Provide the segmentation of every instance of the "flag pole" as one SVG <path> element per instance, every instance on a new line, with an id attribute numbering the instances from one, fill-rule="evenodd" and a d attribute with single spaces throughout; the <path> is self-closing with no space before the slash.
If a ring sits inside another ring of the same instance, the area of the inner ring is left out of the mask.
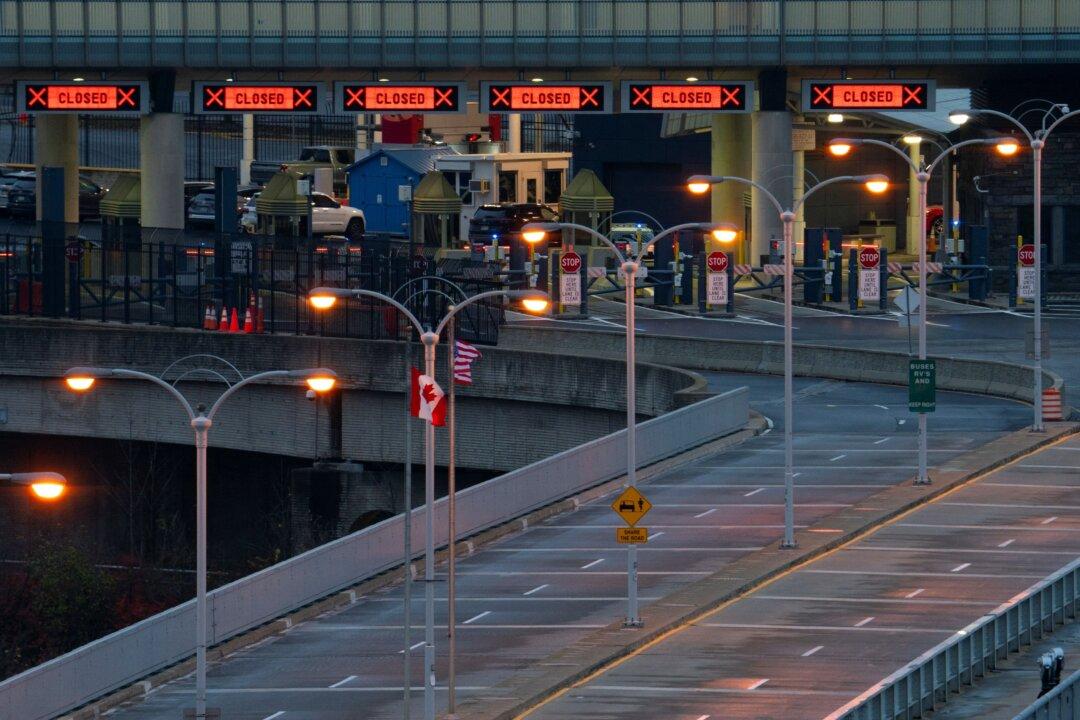
<path id="1" fill-rule="evenodd" d="M 449 650 L 448 673 L 448 714 L 446 720 L 456 720 L 456 580 L 455 567 L 456 545 L 456 482 L 455 437 L 456 410 L 455 405 L 455 387 L 456 383 L 455 364 L 457 349 L 455 334 L 456 319 L 452 315 L 448 325 L 448 364 L 449 368 L 448 413 L 448 536 L 449 555 L 448 576 L 448 642 Z"/>

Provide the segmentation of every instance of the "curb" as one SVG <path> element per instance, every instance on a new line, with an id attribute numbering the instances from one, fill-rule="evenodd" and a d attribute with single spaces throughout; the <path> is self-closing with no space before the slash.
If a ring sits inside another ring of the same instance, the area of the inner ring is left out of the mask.
<path id="1" fill-rule="evenodd" d="M 403 567 L 399 567 L 340 591 L 207 649 L 208 664 L 222 659 L 286 631 L 299 624 L 317 617 L 354 604 L 367 595 L 400 582 L 404 579 Z M 620 476 L 457 542 L 456 555 L 461 558 L 471 555 L 478 549 L 552 517 L 577 510 L 581 506 L 627 487 L 625 476 Z M 144 698 L 155 689 L 195 672 L 195 658 L 191 657 L 59 717 L 58 720 L 97 720 L 113 709 L 127 702 Z M 684 451 L 679 454 L 638 469 L 638 482 L 643 483 L 657 475 L 700 458 L 739 444 L 762 433 L 769 425 L 763 416 L 751 410 L 749 421 L 744 429 Z M 413 578 L 424 575 L 425 562 L 420 556 L 409 565 Z M 446 562 L 450 554 L 447 549 L 436 551 L 436 563 Z"/>
<path id="2" fill-rule="evenodd" d="M 1047 432 L 1034 440 L 1028 430 L 1017 431 L 953 460 L 946 466 L 975 462 L 977 466 L 939 472 L 932 486 L 916 486 L 909 479 L 868 497 L 852 508 L 833 514 L 796 534 L 797 545 L 804 550 L 794 558 L 779 548 L 779 539 L 764 549 L 738 559 L 715 574 L 676 591 L 648 606 L 647 612 L 655 624 L 628 641 L 620 621 L 592 633 L 545 659 L 548 674 L 522 680 L 520 676 L 537 671 L 528 669 L 489 689 L 488 708 L 482 698 L 474 698 L 459 705 L 460 714 L 473 720 L 517 720 L 584 681 L 615 666 L 636 653 L 796 569 L 809 564 L 833 550 L 860 539 L 892 521 L 915 510 L 995 470 L 1052 443 L 1080 432 L 1080 423 L 1049 423 Z M 820 532 L 848 524 L 842 534 Z M 671 609 L 688 604 L 693 608 L 685 612 Z M 560 665 L 573 664 L 572 670 L 558 669 Z M 764 570 L 752 570 L 755 564 L 765 564 Z"/>

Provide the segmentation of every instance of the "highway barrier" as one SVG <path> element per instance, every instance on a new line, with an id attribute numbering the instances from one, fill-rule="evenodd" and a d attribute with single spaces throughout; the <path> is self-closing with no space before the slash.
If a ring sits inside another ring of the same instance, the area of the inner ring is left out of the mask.
<path id="1" fill-rule="evenodd" d="M 838 710 L 827 716 L 826 720 L 907 720 L 926 717 L 926 713 L 947 702 L 950 696 L 996 668 L 998 661 L 1052 632 L 1057 626 L 1076 619 L 1080 593 L 1080 559 L 1021 593 L 890 675 Z M 1075 715 L 1030 714 L 1019 717 L 1075 720 Z M 1066 691 L 1064 684 L 1054 691 L 1061 697 Z M 1066 682 L 1070 685 L 1075 682 L 1075 675 Z M 1055 707 L 1060 707 L 1065 701 L 1064 697 Z"/>
<path id="2" fill-rule="evenodd" d="M 44 720 L 73 709 L 181 661 L 194 653 L 195 601 L 191 600 L 84 646 L 0 683 L 0 719 Z M 399 515 L 209 592 L 210 645 L 215 645 L 357 583 L 401 565 L 405 517 Z M 468 537 L 622 475 L 625 471 L 625 432 L 621 430 L 459 492 L 457 506 L 459 537 Z M 646 466 L 744 428 L 749 418 L 748 388 L 738 388 L 638 424 L 637 449 L 640 466 Z M 417 511 L 413 519 L 413 547 L 420 551 L 425 545 L 423 512 Z M 435 528 L 447 528 L 446 498 L 436 502 Z M 445 529 L 436 543 L 445 547 Z"/>
<path id="3" fill-rule="evenodd" d="M 1013 720 L 1078 720 L 1080 716 L 1080 671 L 1076 671 L 1043 697 L 1039 698 L 1031 705 L 1019 714 L 1015 716 Z"/>

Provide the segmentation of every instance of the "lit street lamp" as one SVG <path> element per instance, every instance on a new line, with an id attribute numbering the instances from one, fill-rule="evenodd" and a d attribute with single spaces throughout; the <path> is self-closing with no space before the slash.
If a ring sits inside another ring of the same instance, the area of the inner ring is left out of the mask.
<path id="1" fill-rule="evenodd" d="M 175 386 L 152 374 L 124 368 L 74 367 L 65 372 L 65 384 L 73 392 L 85 392 L 91 390 L 99 379 L 134 379 L 148 381 L 166 390 L 181 404 L 194 431 L 196 452 L 197 514 L 196 570 L 197 576 L 196 611 L 196 696 L 195 719 L 202 720 L 206 719 L 206 670 L 207 616 L 206 600 L 207 488 L 207 457 L 208 433 L 215 415 L 225 401 L 242 388 L 252 383 L 275 378 L 305 380 L 309 388 L 316 393 L 326 393 L 335 386 L 337 375 L 331 370 L 321 368 L 289 371 L 279 370 L 258 373 L 229 385 L 207 413 L 201 405 L 195 409 Z"/>
<path id="2" fill-rule="evenodd" d="M 717 176 L 695 175 L 687 179 L 687 189 L 696 194 L 705 194 L 713 185 L 725 182 L 736 182 L 756 188 L 771 202 L 778 212 L 783 225 L 784 259 L 784 381 L 785 499 L 785 529 L 781 548 L 795 548 L 794 529 L 793 419 L 792 307 L 793 303 L 794 256 L 793 227 L 799 210 L 813 194 L 828 186 L 839 183 L 861 183 L 872 193 L 879 194 L 888 190 L 889 180 L 885 175 L 875 174 L 859 176 L 843 176 L 831 178 L 819 183 L 806 192 L 796 201 L 791 209 L 785 210 L 779 200 L 761 184 L 749 179 L 733 176 Z"/>
<path id="3" fill-rule="evenodd" d="M 525 241 L 534 244 L 542 242 L 548 234 L 565 230 L 581 231 L 607 245 L 615 254 L 624 277 L 625 293 L 626 385 L 626 420 L 627 484 L 632 487 L 636 485 L 636 388 L 635 293 L 636 275 L 649 248 L 662 239 L 683 230 L 695 230 L 709 232 L 720 242 L 729 243 L 735 239 L 738 230 L 728 223 L 689 223 L 677 225 L 662 231 L 641 247 L 636 256 L 624 255 L 609 238 L 589 227 L 572 223 L 542 222 L 526 224 L 522 229 L 522 236 Z M 628 609 L 624 627 L 641 627 L 643 623 L 638 613 L 637 572 L 637 545 L 632 543 L 628 545 Z"/>
<path id="4" fill-rule="evenodd" d="M 945 148 L 924 168 L 896 146 L 879 140 L 862 138 L 858 139 L 836 138 L 828 142 L 828 150 L 834 157 L 848 157 L 854 147 L 870 145 L 886 148 L 904 160 L 915 174 L 918 183 L 919 261 L 919 286 L 921 297 L 919 309 L 918 358 L 925 361 L 927 352 L 927 309 L 928 305 L 927 284 L 928 280 L 927 265 L 927 239 L 925 229 L 921 226 L 925 221 L 927 202 L 927 187 L 933 171 L 941 161 L 960 148 L 973 145 L 994 145 L 1003 156 L 1010 156 L 1017 151 L 1017 143 L 1010 138 L 974 139 L 956 143 Z M 918 474 L 914 484 L 929 484 L 927 453 L 928 444 L 926 412 L 920 412 L 918 419 Z"/>
<path id="5" fill-rule="evenodd" d="M 43 500 L 50 501 L 60 498 L 66 491 L 67 480 L 63 475 L 53 472 L 30 472 L 26 473 L 0 473 L 0 487 L 7 486 L 27 486 L 36 498 Z"/>
<path id="6" fill-rule="evenodd" d="M 444 330 L 461 309 L 482 300 L 501 297 L 520 301 L 523 308 L 532 313 L 545 312 L 551 301 L 545 292 L 524 290 L 496 290 L 480 293 L 450 307 L 446 315 L 439 321 L 434 330 L 426 329 L 416 316 L 402 303 L 392 297 L 375 291 L 359 289 L 320 287 L 309 291 L 309 303 L 318 310 L 328 310 L 336 305 L 338 300 L 366 297 L 382 301 L 396 308 L 416 329 L 424 346 L 425 374 L 434 379 L 436 372 L 436 349 Z M 425 720 L 435 720 L 434 574 L 435 557 L 434 542 L 435 465 L 435 426 L 429 421 L 425 428 L 425 626 L 424 680 Z M 453 554 L 457 528 L 451 522 L 448 533 L 451 554 Z M 455 713 L 452 677 L 449 698 L 449 713 Z M 450 415 L 449 434 L 454 434 L 454 416 Z M 452 509 L 457 499 L 450 494 L 448 502 Z M 451 644 L 451 667 L 453 664 L 453 644 Z"/>
<path id="7" fill-rule="evenodd" d="M 956 110 L 949 113 L 950 122 L 963 126 L 973 114 L 986 115 L 1007 120 L 1024 134 L 1032 150 L 1034 182 L 1033 199 L 1034 271 L 1033 351 L 1034 359 L 1033 406 L 1034 416 L 1032 430 L 1040 433 L 1044 430 L 1042 414 L 1042 331 L 1041 319 L 1042 303 L 1042 219 L 1041 215 L 1042 201 L 1042 156 L 1047 138 L 1056 127 L 1066 120 L 1080 115 L 1080 111 L 1069 112 L 1068 107 L 1055 104 L 1044 114 L 1043 127 L 1032 133 L 1016 118 L 1009 114 L 989 109 L 976 109 Z M 1056 108 L 1064 113 L 1048 126 L 1044 124 Z M 1015 154 L 1015 150 L 1007 155 Z"/>

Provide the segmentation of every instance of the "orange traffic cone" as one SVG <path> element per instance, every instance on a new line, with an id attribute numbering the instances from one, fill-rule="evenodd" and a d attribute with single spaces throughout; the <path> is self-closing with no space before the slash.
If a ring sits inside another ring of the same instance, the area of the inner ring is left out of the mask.
<path id="1" fill-rule="evenodd" d="M 229 333 L 236 333 L 240 331 L 238 315 L 237 309 L 233 308 L 231 319 L 228 329 Z"/>
<path id="2" fill-rule="evenodd" d="M 214 314 L 214 309 L 212 304 L 208 304 L 204 317 L 203 330 L 214 330 L 216 325 Z"/>
<path id="3" fill-rule="evenodd" d="M 222 332 L 227 332 L 229 328 L 228 315 L 228 310 L 223 306 L 219 325 L 218 330 Z"/>
<path id="4" fill-rule="evenodd" d="M 243 329 L 243 333 L 250 334 L 255 331 L 252 309 L 249 305 L 246 311 L 245 319 Z"/>
<path id="5" fill-rule="evenodd" d="M 262 298 L 259 298 L 256 313 L 256 334 L 263 334 L 265 331 L 265 324 L 263 304 Z"/>

